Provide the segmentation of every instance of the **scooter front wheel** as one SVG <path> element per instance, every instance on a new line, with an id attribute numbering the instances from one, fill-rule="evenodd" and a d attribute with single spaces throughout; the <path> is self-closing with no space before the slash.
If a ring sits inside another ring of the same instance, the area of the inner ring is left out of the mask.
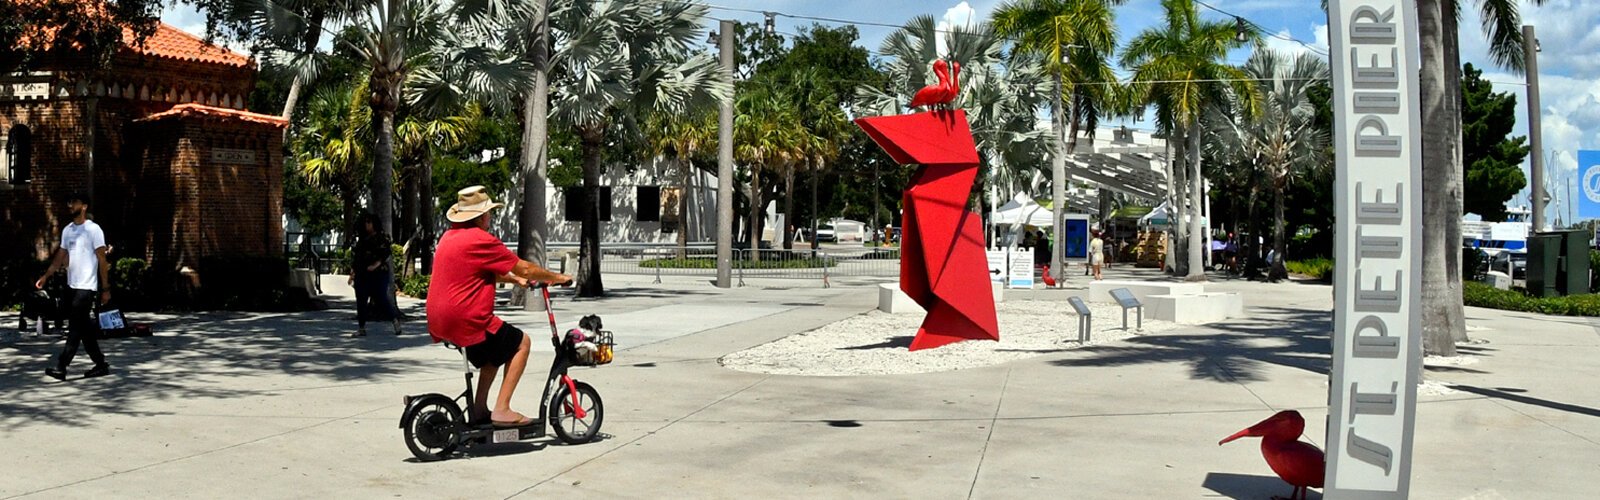
<path id="1" fill-rule="evenodd" d="M 591 386 L 582 382 L 574 382 L 577 395 L 577 408 L 582 408 L 582 417 L 575 411 L 573 393 L 567 386 L 563 385 L 556 392 L 550 404 L 550 422 L 557 438 L 567 444 L 582 444 L 591 442 L 597 438 L 603 421 L 603 403 L 596 390 Z"/>
<path id="2" fill-rule="evenodd" d="M 404 414 L 401 423 L 407 446 L 416 458 L 422 461 L 437 461 L 448 457 L 460 444 L 458 431 L 466 424 L 461 411 L 454 402 L 444 397 L 430 397 L 414 403 Z"/>

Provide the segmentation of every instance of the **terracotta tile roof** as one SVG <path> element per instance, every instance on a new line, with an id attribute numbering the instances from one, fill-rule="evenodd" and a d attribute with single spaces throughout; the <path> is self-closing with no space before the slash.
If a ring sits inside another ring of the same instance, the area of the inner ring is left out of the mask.
<path id="1" fill-rule="evenodd" d="M 223 47 L 208 43 L 202 39 L 161 22 L 155 32 L 144 41 L 143 45 L 136 46 L 129 42 L 128 49 L 138 54 L 187 61 L 218 64 L 236 67 L 248 67 L 253 64 L 250 58 Z M 123 35 L 125 40 L 133 40 L 132 32 L 125 29 Z"/>
<path id="2" fill-rule="evenodd" d="M 207 117 L 211 118 L 232 119 L 281 127 L 287 127 L 287 121 L 278 116 L 190 103 L 175 106 L 169 110 L 154 114 L 134 120 L 138 122 L 154 121 L 169 118 L 198 118 Z"/>

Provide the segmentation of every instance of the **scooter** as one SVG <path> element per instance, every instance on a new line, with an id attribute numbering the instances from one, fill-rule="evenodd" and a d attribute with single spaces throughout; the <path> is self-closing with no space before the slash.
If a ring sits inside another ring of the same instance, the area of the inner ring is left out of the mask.
<path id="1" fill-rule="evenodd" d="M 555 355 L 545 384 L 538 416 L 527 425 L 515 427 L 499 427 L 488 421 L 470 422 L 464 417 L 463 408 L 472 408 L 474 392 L 473 376 L 475 370 L 467 360 L 464 348 L 444 343 L 462 354 L 467 389 L 455 398 L 436 393 L 404 396 L 404 409 L 400 424 L 407 446 L 416 458 L 422 461 L 435 461 L 447 458 L 457 450 L 484 444 L 517 442 L 546 436 L 546 423 L 560 441 L 567 444 L 584 444 L 597 439 L 603 422 L 603 404 L 598 392 L 589 384 L 574 379 L 566 373 L 571 366 L 595 366 L 611 362 L 613 344 L 611 332 L 601 330 L 596 316 L 594 326 L 595 337 L 584 339 L 595 344 L 595 350 L 582 353 L 573 338 L 558 335 L 548 284 L 533 285 L 541 291 L 548 315 Z"/>

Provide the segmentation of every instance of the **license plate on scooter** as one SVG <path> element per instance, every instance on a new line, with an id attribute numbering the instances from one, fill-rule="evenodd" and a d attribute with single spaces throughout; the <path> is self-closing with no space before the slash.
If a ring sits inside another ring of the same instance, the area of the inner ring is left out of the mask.
<path id="1" fill-rule="evenodd" d="M 492 439 L 492 443 L 501 443 L 519 441 L 520 439 L 520 429 L 506 429 L 504 430 L 497 430 L 493 432 Z"/>

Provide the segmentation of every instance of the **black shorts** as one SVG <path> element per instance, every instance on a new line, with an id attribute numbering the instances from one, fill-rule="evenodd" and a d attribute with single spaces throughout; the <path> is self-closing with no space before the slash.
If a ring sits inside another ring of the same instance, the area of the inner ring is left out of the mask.
<path id="1" fill-rule="evenodd" d="M 521 330 L 508 323 L 504 323 L 499 330 L 487 335 L 485 341 L 466 347 L 465 352 L 469 361 L 474 367 L 481 368 L 488 366 L 502 366 L 510 362 L 519 351 L 525 335 Z"/>

